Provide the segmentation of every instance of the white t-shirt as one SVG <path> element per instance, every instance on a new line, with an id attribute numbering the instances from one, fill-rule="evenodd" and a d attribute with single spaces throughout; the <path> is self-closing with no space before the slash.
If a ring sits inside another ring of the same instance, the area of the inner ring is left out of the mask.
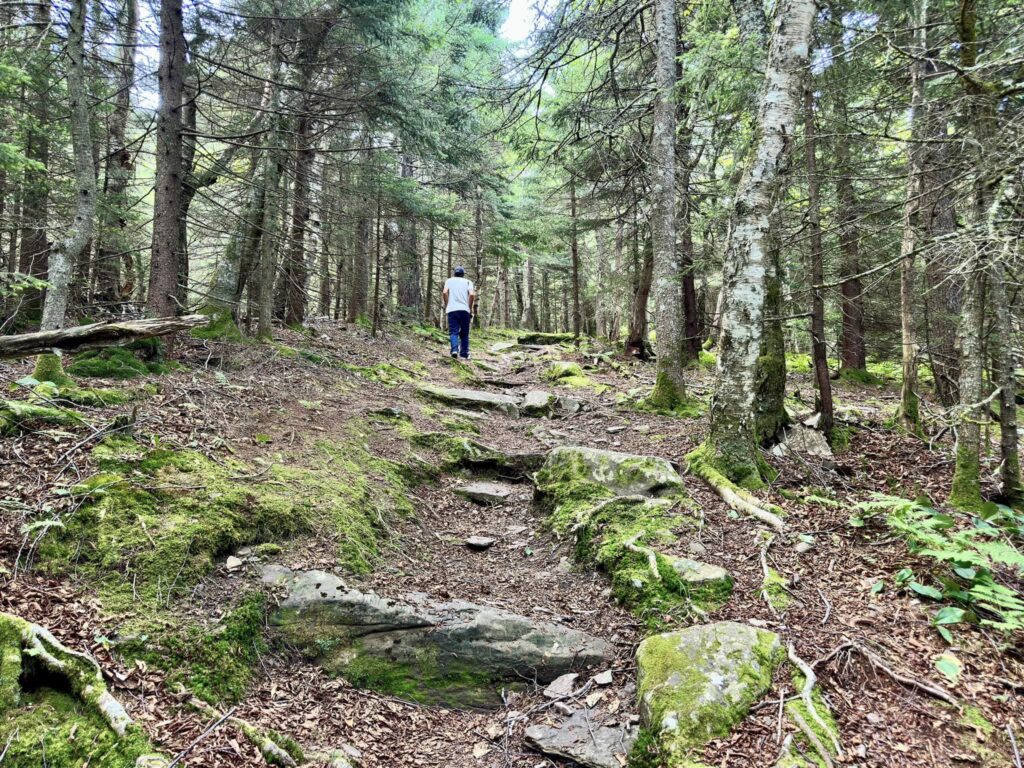
<path id="1" fill-rule="evenodd" d="M 450 277 L 446 282 L 444 287 L 448 292 L 448 301 L 446 309 L 446 313 L 458 311 L 471 311 L 469 300 L 470 295 L 473 291 L 473 283 L 468 279 L 464 277 Z"/>

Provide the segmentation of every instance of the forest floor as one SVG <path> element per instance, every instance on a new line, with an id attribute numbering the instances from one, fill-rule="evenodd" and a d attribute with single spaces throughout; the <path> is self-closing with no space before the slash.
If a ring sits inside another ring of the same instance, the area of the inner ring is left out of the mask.
<path id="1" fill-rule="evenodd" d="M 0 609 L 43 625 L 69 646 L 97 656 L 112 690 L 164 753 L 176 756 L 203 735 L 178 765 L 198 767 L 263 765 L 259 752 L 229 722 L 204 736 L 210 722 L 157 664 L 126 660 L 112 641 L 124 616 L 108 612 L 84 577 L 25 565 L 33 538 L 21 526 L 41 511 L 70 503 L 56 491 L 95 474 L 91 451 L 115 416 L 134 412 L 135 437 L 265 469 L 276 463 L 330 473 L 317 446 L 351 442 L 353 424 L 360 424 L 371 454 L 389 459 L 409 455 L 403 431 L 371 416 L 376 408 L 400 408 L 419 431 L 461 432 L 506 451 L 543 450 L 555 444 L 580 445 L 680 460 L 705 437 L 707 416 L 689 419 L 645 413 L 621 401 L 623 392 L 643 393 L 651 387 L 654 366 L 559 346 L 487 350 L 508 337 L 495 332 L 475 341 L 472 363 L 449 361 L 443 338 L 403 331 L 375 341 L 359 326 L 322 325 L 311 335 L 282 330 L 273 345 L 246 345 L 181 337 L 174 354 L 182 367 L 163 375 L 103 385 L 137 389 L 141 380 L 156 385 L 156 393 L 133 403 L 88 410 L 86 429 L 40 429 L 0 440 Z M 846 764 L 865 766 L 1013 766 L 1009 733 L 1024 737 L 1024 664 L 1002 635 L 976 628 L 958 628 L 951 648 L 931 625 L 935 605 L 898 585 L 897 574 L 906 567 L 925 577 L 936 564 L 908 553 L 906 542 L 881 525 L 850 526 L 852 508 L 876 491 L 895 496 L 945 498 L 953 468 L 949 439 L 931 445 L 885 427 L 898 393 L 893 382 L 871 385 L 836 383 L 837 409 L 849 440 L 831 465 L 769 456 L 779 478 L 764 494 L 786 511 L 790 534 L 767 549 L 766 561 L 788 581 L 789 606 L 777 611 L 762 598 L 764 527 L 734 513 L 699 479 L 684 477 L 701 527 L 681 526 L 677 553 L 726 567 L 736 579 L 732 598 L 708 620 L 730 619 L 773 630 L 807 662 L 822 659 L 850 641 L 870 648 L 907 679 L 949 689 L 968 706 L 960 712 L 912 684 L 899 684 L 859 654 L 844 651 L 817 666 L 818 683 L 839 725 Z M 381 520 L 386 540 L 369 573 L 344 575 L 349 584 L 387 596 L 419 591 L 437 598 L 459 598 L 569 625 L 609 640 L 619 652 L 610 668 L 615 682 L 589 703 L 601 721 L 625 722 L 636 715 L 634 651 L 644 631 L 634 616 L 613 601 L 605 576 L 573 562 L 573 544 L 548 532 L 525 482 L 504 505 L 482 508 L 454 493 L 464 476 L 445 474 L 408 491 L 413 513 Z M 255 725 L 293 737 L 310 756 L 350 744 L 368 766 L 566 766 L 525 746 L 523 732 L 530 723 L 561 720 L 537 687 L 511 696 L 499 711 L 473 712 L 427 706 L 356 688 L 308 663 L 297 651 L 272 643 L 260 656 L 234 713 Z M 511 418 L 493 412 L 452 423 L 444 409 L 415 397 L 415 385 L 426 382 L 498 392 L 555 391 L 582 400 L 583 410 L 559 419 Z M 794 695 L 792 684 L 781 672 L 771 692 L 729 737 L 709 743 L 703 759 L 712 766 L 774 766 L 781 743 L 780 699 Z M 213 631 L 244 595 L 261 590 L 259 560 L 246 550 L 241 567 L 228 569 L 225 556 L 175 609 Z M 335 541 L 309 533 L 280 538 L 281 550 L 261 559 L 299 569 L 340 570 Z M 567 390 L 540 378 L 553 359 L 580 362 L 592 384 Z M 809 373 L 790 373 L 788 391 L 794 411 L 810 413 L 814 387 Z M 935 659 L 951 652 L 963 665 L 956 687 L 936 670 Z M 707 399 L 713 371 L 695 367 L 690 392 Z M 13 382 L 32 370 L 29 362 L 0 366 L 0 379 Z M 490 535 L 497 543 L 484 553 L 463 545 L 470 535 Z"/>

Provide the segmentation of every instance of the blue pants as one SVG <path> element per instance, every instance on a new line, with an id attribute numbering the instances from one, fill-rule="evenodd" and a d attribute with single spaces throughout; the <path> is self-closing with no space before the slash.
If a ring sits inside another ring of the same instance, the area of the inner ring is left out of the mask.
<path id="1" fill-rule="evenodd" d="M 461 310 L 447 313 L 452 355 L 458 353 L 461 358 L 469 358 L 469 340 L 471 316 L 469 311 Z"/>

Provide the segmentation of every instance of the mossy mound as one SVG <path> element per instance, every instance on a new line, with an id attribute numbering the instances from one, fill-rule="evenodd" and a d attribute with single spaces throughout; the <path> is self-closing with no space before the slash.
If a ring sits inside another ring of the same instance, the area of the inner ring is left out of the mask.
<path id="1" fill-rule="evenodd" d="M 120 347 L 86 351 L 76 355 L 73 362 L 66 368 L 66 372 L 73 376 L 92 378 L 131 379 L 146 375 L 166 373 L 172 369 L 171 365 L 161 362 L 145 362 L 137 358 L 130 349 Z"/>
<path id="2" fill-rule="evenodd" d="M 797 727 L 797 723 L 803 723 L 812 731 L 831 759 L 836 758 L 835 745 L 839 739 L 840 733 L 831 711 L 824 699 L 819 688 L 815 687 L 810 694 L 813 713 L 802 698 L 793 699 L 784 706 L 787 719 Z M 802 730 L 797 730 L 788 750 L 785 750 L 774 768 L 827 768 L 827 764 L 815 745 L 806 736 Z M 793 681 L 794 690 L 801 691 L 806 679 L 794 670 Z"/>
<path id="3" fill-rule="evenodd" d="M 18 434 L 31 427 L 46 425 L 60 427 L 74 427 L 82 425 L 84 421 L 80 414 L 70 409 L 45 405 L 19 400 L 0 401 L 0 435 L 8 436 Z"/>
<path id="4" fill-rule="evenodd" d="M 661 626 L 667 616 L 689 614 L 695 606 L 702 612 L 719 607 L 722 597 L 717 590 L 703 590 L 687 580 L 675 566 L 675 559 L 658 552 L 656 547 L 672 545 L 676 540 L 675 530 L 693 524 L 678 509 L 691 504 L 679 476 L 665 460 L 564 446 L 551 452 L 542 469 L 535 476 L 538 503 L 548 514 L 547 524 L 558 536 L 573 535 L 576 541 L 575 556 L 580 561 L 599 568 L 611 576 L 613 594 L 651 627 Z"/>
<path id="5" fill-rule="evenodd" d="M 261 646 L 263 619 L 260 604 L 244 599 L 230 614 L 212 626 L 203 625 L 199 616 L 175 608 L 214 567 L 216 561 L 244 545 L 272 544 L 307 531 L 335 542 L 338 565 L 352 572 L 367 572 L 382 555 L 386 520 L 410 511 L 402 468 L 369 453 L 362 425 L 354 425 L 351 438 L 343 444 L 318 443 L 310 466 L 268 464 L 259 472 L 233 460 L 215 461 L 199 453 L 143 445 L 128 437 L 109 438 L 92 451 L 100 472 L 68 490 L 82 504 L 43 537 L 38 554 L 43 567 L 55 571 L 74 571 L 96 588 L 105 610 L 127 617 L 120 628 L 122 652 L 165 667 L 200 696 L 212 702 L 235 700 L 243 693 Z"/>
<path id="6" fill-rule="evenodd" d="M 155 752 L 147 739 L 137 729 L 123 737 L 119 737 L 79 699 L 62 692 L 43 688 L 24 696 L 18 706 L 0 713 L 0 745 L 5 745 L 3 764 L 5 768 L 39 768 L 44 765 L 50 768 L 79 768 L 87 765 L 91 768 L 133 768 L 138 760 Z"/>
<path id="7" fill-rule="evenodd" d="M 78 768 L 85 765 L 107 768 L 130 768 L 137 765 L 165 765 L 139 727 L 133 723 L 120 705 L 107 691 L 99 668 L 91 658 L 64 647 L 47 630 L 10 614 L 0 613 L 0 746 L 0 763 L 21 768 L 36 768 L 42 765 L 58 768 Z"/>
<path id="8" fill-rule="evenodd" d="M 593 382 L 590 378 L 586 376 L 578 363 L 567 361 L 555 361 L 549 365 L 542 375 L 543 378 L 557 385 L 575 388 L 582 388 L 591 386 Z"/>
<path id="9" fill-rule="evenodd" d="M 569 333 L 553 333 L 531 332 L 517 334 L 516 339 L 517 343 L 527 345 L 547 345 L 568 344 L 573 342 L 575 338 L 573 334 Z"/>
<path id="10" fill-rule="evenodd" d="M 440 469 L 447 471 L 462 469 L 469 469 L 478 474 L 491 474 L 515 478 L 524 478 L 541 467 L 544 461 L 543 453 L 507 453 L 467 437 L 461 437 L 439 432 L 416 433 L 411 427 L 406 433 L 414 446 L 427 448 L 437 453 L 440 461 Z"/>
<path id="11" fill-rule="evenodd" d="M 211 318 L 206 326 L 193 328 L 190 335 L 194 338 L 217 341 L 241 343 L 245 338 L 234 319 L 231 312 L 226 309 L 209 309 L 201 312 Z"/>
<path id="12" fill-rule="evenodd" d="M 644 738 L 638 739 L 630 763 L 658 765 L 664 768 L 682 768 L 693 765 L 699 750 L 711 739 L 725 737 L 745 717 L 749 710 L 770 688 L 774 671 L 783 661 L 785 653 L 777 634 L 734 622 L 718 622 L 653 636 L 644 640 L 637 649 L 638 690 Z"/>
<path id="13" fill-rule="evenodd" d="M 101 408 L 121 404 L 145 397 L 149 392 L 142 388 L 134 391 L 104 388 L 83 388 L 71 383 L 59 386 L 49 381 L 42 381 L 32 387 L 32 398 L 42 403 L 55 402 L 59 404 L 65 402 L 80 406 Z"/>

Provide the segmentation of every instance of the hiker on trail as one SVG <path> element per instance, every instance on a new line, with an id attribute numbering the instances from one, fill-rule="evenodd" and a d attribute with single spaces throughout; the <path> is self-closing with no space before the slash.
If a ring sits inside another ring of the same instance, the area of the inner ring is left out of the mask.
<path id="1" fill-rule="evenodd" d="M 445 282 L 442 293 L 446 306 L 451 346 L 451 358 L 469 359 L 469 342 L 470 326 L 476 298 L 473 283 L 465 277 L 465 267 L 459 266 L 454 269 L 454 275 Z"/>

